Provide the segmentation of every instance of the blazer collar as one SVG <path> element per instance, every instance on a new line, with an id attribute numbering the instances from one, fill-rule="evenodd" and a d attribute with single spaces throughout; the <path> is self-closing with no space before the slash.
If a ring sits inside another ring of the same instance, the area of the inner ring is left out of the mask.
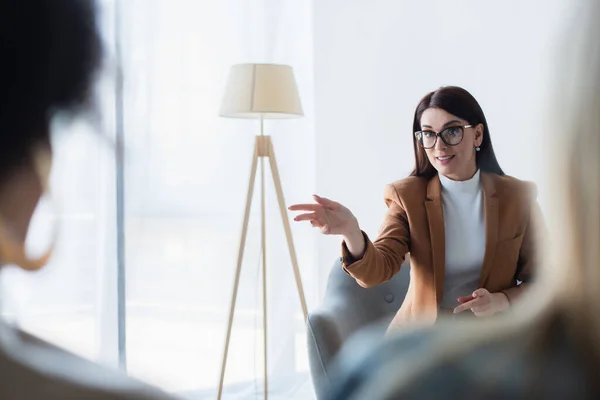
<path id="1" fill-rule="evenodd" d="M 486 244 L 479 283 L 479 287 L 485 287 L 494 259 L 498 240 L 499 222 L 499 200 L 496 191 L 496 181 L 497 175 L 490 173 L 481 173 L 482 189 L 484 193 L 483 203 L 484 207 L 485 229 Z"/>
<path id="2" fill-rule="evenodd" d="M 441 196 L 441 183 L 438 174 L 436 174 L 435 176 L 428 181 L 427 188 L 427 200 L 435 200 L 440 198 Z"/>
<path id="3" fill-rule="evenodd" d="M 426 209 L 428 224 L 430 235 L 432 262 L 436 301 L 438 305 L 442 302 L 445 271 L 445 234 L 443 214 L 443 208 L 441 198 L 441 184 L 438 174 L 430 179 L 427 185 L 427 198 L 424 204 Z"/>

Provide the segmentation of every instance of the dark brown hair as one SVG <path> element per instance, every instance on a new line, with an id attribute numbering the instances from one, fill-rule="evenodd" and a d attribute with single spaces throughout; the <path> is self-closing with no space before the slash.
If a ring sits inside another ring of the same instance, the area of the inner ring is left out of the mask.
<path id="1" fill-rule="evenodd" d="M 50 143 L 49 123 L 53 116 L 59 112 L 76 113 L 86 106 L 90 98 L 92 83 L 100 63 L 101 53 L 101 42 L 97 26 L 95 0 L 0 0 L 0 100 L 0 183 L 18 167 L 31 162 L 31 154 L 36 145 Z"/>
<path id="2" fill-rule="evenodd" d="M 488 126 L 485 116 L 480 106 L 476 100 L 469 92 L 462 88 L 453 86 L 442 87 L 426 95 L 419 103 L 415 112 L 413 126 L 413 133 L 421 130 L 421 116 L 426 109 L 433 108 L 439 108 L 457 117 L 467 121 L 472 125 L 482 124 L 484 128 L 482 144 L 480 146 L 480 150 L 476 154 L 476 162 L 477 166 L 481 171 L 493 173 L 500 175 L 505 175 L 498 162 L 495 155 L 492 144 Z M 423 177 L 430 180 L 437 172 L 428 159 L 424 149 L 419 144 L 417 138 L 413 135 L 413 144 L 415 159 L 415 167 L 410 176 Z"/>

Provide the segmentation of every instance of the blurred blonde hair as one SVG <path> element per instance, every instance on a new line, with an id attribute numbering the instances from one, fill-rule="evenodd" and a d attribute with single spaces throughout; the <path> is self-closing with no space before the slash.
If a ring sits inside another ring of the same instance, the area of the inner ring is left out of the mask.
<path id="1" fill-rule="evenodd" d="M 560 56 L 564 63 L 559 70 L 558 85 L 554 97 L 556 105 L 553 113 L 549 116 L 554 125 L 549 142 L 551 158 L 547 161 L 549 176 L 552 183 L 550 198 L 552 206 L 548 218 L 551 228 L 551 238 L 547 252 L 550 257 L 540 268 L 540 291 L 547 285 L 550 297 L 547 307 L 564 315 L 580 338 L 594 364 L 600 367 L 600 131 L 600 28 L 600 2 L 593 0 L 584 1 L 563 46 L 564 52 Z"/>

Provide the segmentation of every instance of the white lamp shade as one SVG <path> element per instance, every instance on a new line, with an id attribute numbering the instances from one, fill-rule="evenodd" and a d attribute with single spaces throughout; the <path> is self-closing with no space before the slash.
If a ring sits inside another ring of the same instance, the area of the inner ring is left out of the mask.
<path id="1" fill-rule="evenodd" d="M 241 118 L 258 118 L 262 117 L 266 119 L 291 118 L 302 116 L 303 112 L 292 67 L 286 65 L 264 64 L 239 64 L 231 67 L 228 81 L 221 107 L 220 115 L 224 117 Z"/>

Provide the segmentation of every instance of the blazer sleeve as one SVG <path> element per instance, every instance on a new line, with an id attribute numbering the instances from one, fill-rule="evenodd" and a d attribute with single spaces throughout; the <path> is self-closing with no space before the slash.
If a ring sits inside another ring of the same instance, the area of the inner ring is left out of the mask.
<path id="1" fill-rule="evenodd" d="M 528 202 L 531 203 L 529 217 L 520 250 L 517 269 L 515 277 L 521 284 L 502 291 L 511 303 L 516 300 L 529 285 L 533 282 L 535 273 L 538 265 L 541 259 L 541 253 L 540 248 L 547 238 L 547 231 L 541 210 L 536 198 L 537 191 L 535 185 L 530 184 L 527 191 L 530 195 L 528 197 Z"/>
<path id="2" fill-rule="evenodd" d="M 384 192 L 384 198 L 388 209 L 377 238 L 373 243 L 364 231 L 363 235 L 366 246 L 362 259 L 355 260 L 350 253 L 345 242 L 342 242 L 342 263 L 345 271 L 356 279 L 357 283 L 364 287 L 370 287 L 390 280 L 400 269 L 410 246 L 410 233 L 407 215 L 396 189 L 393 185 L 387 185 Z"/>

